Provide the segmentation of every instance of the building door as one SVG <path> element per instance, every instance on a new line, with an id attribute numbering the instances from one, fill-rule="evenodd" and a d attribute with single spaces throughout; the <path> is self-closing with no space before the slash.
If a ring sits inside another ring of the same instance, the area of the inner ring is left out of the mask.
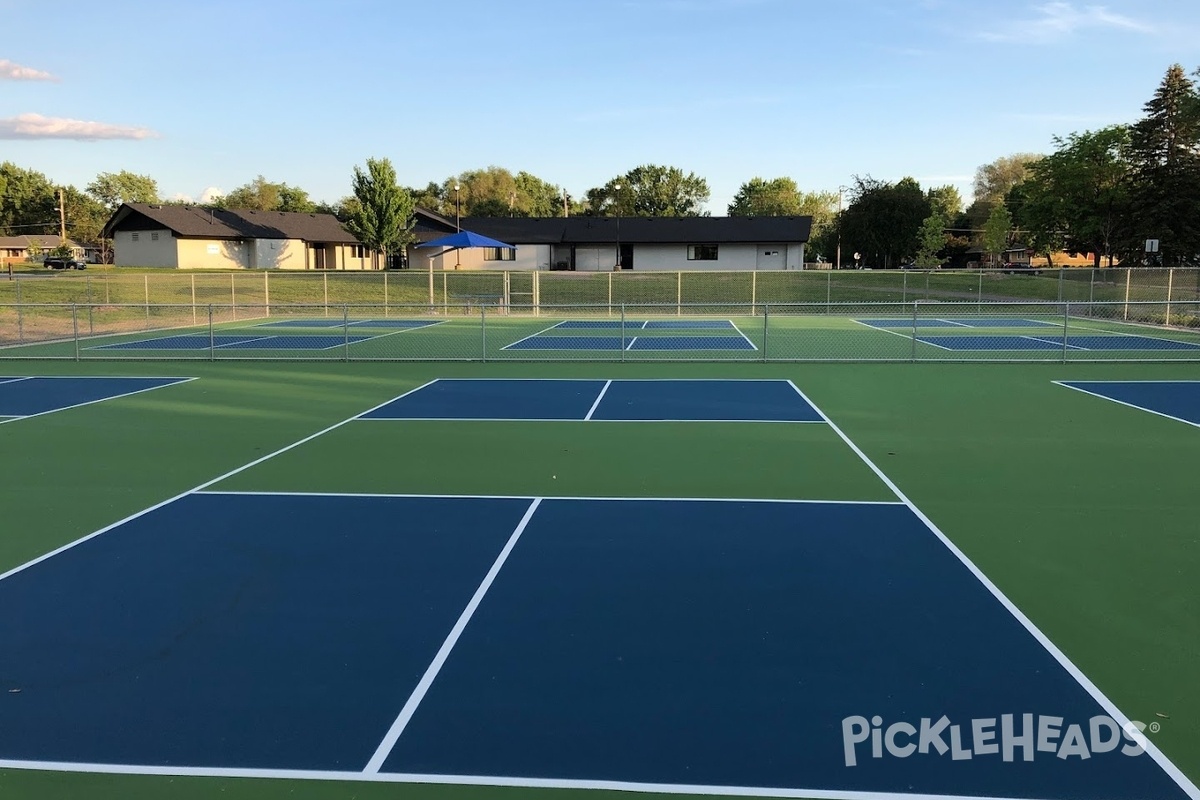
<path id="1" fill-rule="evenodd" d="M 633 244 L 620 244 L 619 264 L 622 270 L 630 270 L 634 268 Z"/>
<path id="2" fill-rule="evenodd" d="M 326 269 L 326 253 L 324 247 L 313 247 L 313 268 L 320 270 Z"/>
<path id="3" fill-rule="evenodd" d="M 781 245 L 760 245 L 757 251 L 756 264 L 756 270 L 784 270 L 786 267 L 786 248 Z"/>

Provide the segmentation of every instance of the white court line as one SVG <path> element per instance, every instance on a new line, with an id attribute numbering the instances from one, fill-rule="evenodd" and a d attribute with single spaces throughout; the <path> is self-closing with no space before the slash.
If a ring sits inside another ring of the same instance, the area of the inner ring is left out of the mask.
<path id="1" fill-rule="evenodd" d="M 1031 340 L 1054 345 L 1060 348 L 1064 345 L 1063 339 L 1054 340 L 1028 335 L 1020 335 L 1019 338 Z M 1092 349 L 1073 345 L 1066 343 L 1066 348 L 1070 350 L 1089 351 Z"/>
<path id="2" fill-rule="evenodd" d="M 319 770 L 247 768 L 178 767 L 174 766 L 0 760 L 0 769 L 15 769 L 62 772 L 180 777 L 222 777 L 227 778 L 366 782 L 375 783 L 504 787 L 534 789 L 557 789 L 734 797 L 795 798 L 802 800 L 1055 800 L 1051 798 L 946 795 L 758 787 L 669 784 L 617 781 L 503 777 L 499 776 L 402 773 L 377 773 Z"/>
<path id="3" fill-rule="evenodd" d="M 142 377 L 128 376 L 119 376 L 124 379 L 139 380 L 170 380 L 171 382 L 110 396 L 62 407 L 50 409 L 32 414 L 14 417 L 2 421 L 10 422 L 20 419 L 29 419 L 63 411 L 130 396 L 173 386 L 197 380 L 197 377 L 175 378 L 156 378 L 149 376 Z M 61 379 L 67 376 L 32 376 Z M 102 378 L 106 380 L 119 379 L 115 376 Z M 99 377 L 101 376 L 77 376 L 81 378 Z"/>
<path id="4" fill-rule="evenodd" d="M 612 380 L 619 383 L 634 382 L 717 382 L 721 383 L 736 382 L 740 383 L 745 382 L 791 383 L 788 379 L 763 378 L 620 378 Z M 568 377 L 557 378 L 552 377 L 444 377 L 435 380 L 444 382 L 457 381 L 578 381 L 598 382 L 606 378 Z"/>
<path id="5" fill-rule="evenodd" d="M 478 418 L 450 417 L 401 417 L 377 417 L 365 418 L 356 421 L 367 423 L 411 421 L 468 423 L 485 422 L 574 423 L 586 422 L 599 424 L 604 423 L 651 423 L 744 424 L 766 423 L 771 424 L 826 424 L 823 420 L 753 419 L 715 419 L 703 418 L 681 419 L 668 418 L 652 419 L 589 419 L 583 420 L 575 418 L 527 418 L 523 417 L 501 418 L 496 417 Z"/>
<path id="6" fill-rule="evenodd" d="M 584 421 L 590 421 L 594 413 L 598 407 L 613 381 L 609 379 L 604 385 L 601 390 L 595 401 L 585 416 Z"/>
<path id="7" fill-rule="evenodd" d="M 419 330 L 422 330 L 444 324 L 451 320 L 445 319 L 433 321 L 411 320 L 423 324 L 404 327 L 386 325 L 370 324 L 381 322 L 379 318 L 355 321 L 349 323 L 350 327 L 356 326 L 381 329 L 390 328 L 389 335 L 392 333 L 402 333 Z"/>
<path id="8" fill-rule="evenodd" d="M 1200 427 L 1200 423 L 1177 417 L 1149 408 L 1141 406 L 1082 388 L 1076 385 L 1063 381 L 1052 381 L 1054 384 L 1121 405 L 1196 427 Z M 1114 381 L 1110 383 L 1173 383 L 1168 381 L 1159 382 L 1155 381 Z M 1195 381 L 1180 381 L 1174 383 L 1200 383 Z M 1092 383 L 1106 383 L 1108 382 L 1093 381 Z"/>
<path id="9" fill-rule="evenodd" d="M 737 325 L 730 320 L 724 320 L 731 325 L 736 332 L 744 338 L 747 343 L 749 343 L 754 351 L 758 351 L 759 349 L 746 335 Z"/>
<path id="10" fill-rule="evenodd" d="M 25 377 L 20 377 L 0 378 L 0 385 L 14 383 L 29 380 L 35 376 L 23 376 Z"/>
<path id="11" fill-rule="evenodd" d="M 17 421 L 26 418 L 22 416 L 4 415 L 0 415 L 0 425 L 8 423 Z"/>
<path id="12" fill-rule="evenodd" d="M 792 388 L 824 418 L 831 428 L 888 487 L 926 526 L 1026 630 L 1059 664 L 1121 727 L 1126 728 L 1131 721 L 1075 664 L 964 554 L 837 425 L 793 383 Z M 1191 799 L 1200 800 L 1200 791 L 1152 742 L 1145 740 L 1144 750 L 1158 765 Z"/>
<path id="13" fill-rule="evenodd" d="M 445 640 L 397 717 L 363 770 L 365 774 L 378 773 L 401 735 L 428 691 L 471 618 L 494 581 L 541 502 L 541 498 L 536 498 L 532 502 Z"/>
<path id="14" fill-rule="evenodd" d="M 634 341 L 635 343 L 638 337 L 633 337 L 630 341 L 628 347 L 627 345 L 624 349 L 627 351 L 631 351 Z"/>
<path id="15" fill-rule="evenodd" d="M 401 397 L 416 391 L 429 384 L 423 384 L 414 389 L 365 411 L 334 424 L 311 435 L 252 461 L 246 464 L 131 515 L 22 564 L 0 575 L 0 581 L 25 570 L 87 541 L 187 496 L 201 491 L 220 482 L 336 429 Z M 195 380 L 193 377 L 185 380 Z"/>
<path id="16" fill-rule="evenodd" d="M 214 344 L 211 346 L 215 349 L 237 346 L 249 343 L 281 338 L 289 338 L 285 335 L 274 334 L 260 337 L 251 337 L 243 340 L 232 342 L 228 342 L 221 344 Z"/>
<path id="17" fill-rule="evenodd" d="M 1182 340 L 1159 336 L 1149 336 L 1149 331 L 1160 332 L 1164 330 L 1174 330 L 1147 323 L 1139 323 L 1120 320 L 1097 320 L 1086 317 L 1070 317 L 1071 327 L 1081 330 L 1093 331 L 1107 335 L 1132 337 L 1144 339 L 1157 339 L 1200 347 L 1200 342 L 1196 341 Z M 1148 333 L 1130 333 L 1082 324 L 1080 320 L 1094 324 L 1120 324 L 1145 328 Z"/>
<path id="18" fill-rule="evenodd" d="M 527 340 L 532 339 L 564 324 L 568 320 L 562 320 L 552 325 L 523 338 L 510 343 L 500 348 L 502 350 L 506 350 Z"/>
<path id="19" fill-rule="evenodd" d="M 208 490 L 195 490 L 193 494 L 214 495 L 285 497 L 389 498 L 408 499 L 466 499 L 503 500 L 586 501 L 613 502 L 756 503 L 806 505 L 846 505 L 903 506 L 903 502 L 896 500 L 877 501 L 859 500 L 829 500 L 782 498 L 727 498 L 705 497 L 674 497 L 562 496 L 502 495 L 459 494 L 431 494 L 331 492 L 273 491 Z"/>
<path id="20" fill-rule="evenodd" d="M 963 323 L 956 322 L 952 320 L 941 318 L 933 318 L 935 321 L 944 322 L 950 325 L 974 329 L 976 326 L 971 325 Z"/>

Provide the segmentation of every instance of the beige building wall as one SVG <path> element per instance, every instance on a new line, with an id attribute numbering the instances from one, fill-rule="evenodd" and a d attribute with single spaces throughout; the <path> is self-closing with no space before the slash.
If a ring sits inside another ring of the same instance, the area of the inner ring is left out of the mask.
<path id="1" fill-rule="evenodd" d="M 130 266 L 175 268 L 180 267 L 176 245 L 177 241 L 171 231 L 165 229 L 157 231 L 117 231 L 114 239 L 114 266 Z"/>
<path id="2" fill-rule="evenodd" d="M 271 239 L 257 239 L 250 244 L 250 267 L 258 269 L 305 269 L 305 243 L 301 240 Z"/>
<path id="3" fill-rule="evenodd" d="M 252 243 L 232 240 L 178 239 L 178 267 L 184 269 L 246 269 L 250 267 Z"/>

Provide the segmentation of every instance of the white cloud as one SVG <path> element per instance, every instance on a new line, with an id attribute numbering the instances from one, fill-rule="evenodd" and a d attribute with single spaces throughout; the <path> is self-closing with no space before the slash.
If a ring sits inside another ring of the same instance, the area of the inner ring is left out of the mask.
<path id="1" fill-rule="evenodd" d="M 211 186 L 206 188 L 201 192 L 199 202 L 206 204 L 212 202 L 218 198 L 226 195 L 225 191 L 217 187 Z"/>
<path id="2" fill-rule="evenodd" d="M 1148 23 L 1111 11 L 1105 6 L 1077 6 L 1069 2 L 1050 2 L 1033 8 L 1034 17 L 1016 20 L 979 34 L 981 38 L 992 41 L 1010 41 L 1030 43 L 1046 43 L 1060 41 L 1081 32 L 1104 29 L 1146 34 L 1154 33 L 1154 27 Z"/>
<path id="3" fill-rule="evenodd" d="M 125 139 L 139 140 L 159 137 L 155 131 L 143 127 L 123 126 L 104 123 L 63 118 L 48 117 L 38 114 L 28 113 L 9 118 L 0 118 L 0 140 L 55 139 L 90 140 Z"/>
<path id="4" fill-rule="evenodd" d="M 56 77 L 47 72 L 20 65 L 6 59 L 0 59 L 0 80 L 43 81 L 58 81 Z"/>

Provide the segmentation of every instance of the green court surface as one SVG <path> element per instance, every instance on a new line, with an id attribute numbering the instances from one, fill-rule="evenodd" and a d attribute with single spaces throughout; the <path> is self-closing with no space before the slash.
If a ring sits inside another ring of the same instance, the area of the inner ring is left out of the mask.
<path id="1" fill-rule="evenodd" d="M 1200 780 L 1200 701 L 1194 682 L 1200 662 L 1200 543 L 1196 459 L 1200 432 L 1191 426 L 1057 386 L 1061 380 L 1198 380 L 1195 364 L 828 364 L 506 363 L 94 362 L 0 363 L 4 375 L 181 376 L 199 380 L 0 425 L 0 525 L 0 573 L 217 478 L 213 490 L 568 497 L 895 500 L 885 482 L 826 424 L 730 423 L 363 421 L 338 424 L 436 378 L 790 378 L 1126 716 L 1160 726 L 1149 738 L 1193 782 Z M 358 798 L 583 800 L 628 794 L 581 790 L 102 774 L 0 769 L 0 798 Z M 912 342 L 844 319 L 839 334 L 911 348 Z M 549 322 L 510 320 L 507 342 L 543 330 Z M 452 333 L 450 324 L 376 340 Z"/>

